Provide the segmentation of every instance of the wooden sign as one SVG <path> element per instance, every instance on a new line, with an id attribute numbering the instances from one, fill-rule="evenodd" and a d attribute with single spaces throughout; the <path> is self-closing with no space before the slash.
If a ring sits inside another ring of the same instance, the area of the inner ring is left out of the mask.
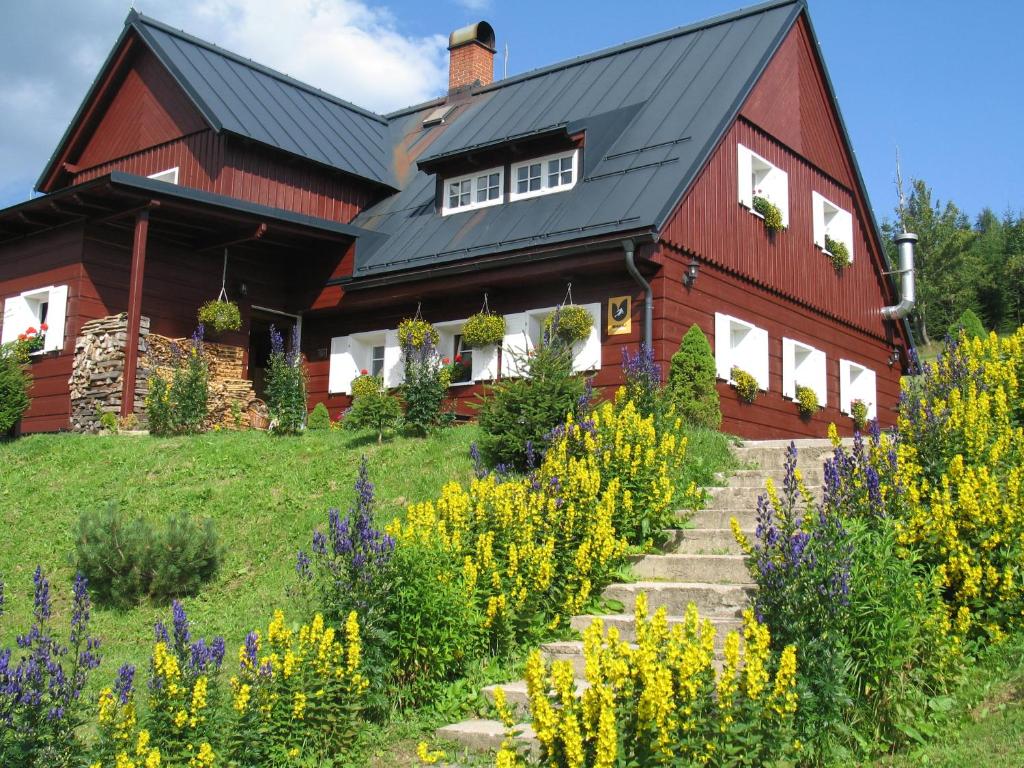
<path id="1" fill-rule="evenodd" d="M 607 333 L 609 336 L 614 335 L 631 334 L 631 296 L 625 296 L 613 297 L 608 300 L 607 317 Z"/>

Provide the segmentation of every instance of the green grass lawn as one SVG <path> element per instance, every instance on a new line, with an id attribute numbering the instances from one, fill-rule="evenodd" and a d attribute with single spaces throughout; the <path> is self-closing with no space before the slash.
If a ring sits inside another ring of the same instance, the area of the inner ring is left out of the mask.
<path id="1" fill-rule="evenodd" d="M 155 517 L 180 510 L 214 519 L 224 552 L 219 573 L 196 597 L 183 601 L 196 632 L 224 635 L 232 654 L 249 630 L 268 622 L 275 607 L 287 608 L 287 590 L 294 584 L 295 550 L 308 547 L 313 527 L 326 524 L 328 507 L 349 508 L 360 456 L 366 454 L 377 493 L 379 520 L 390 520 L 408 503 L 434 498 L 447 480 L 468 480 L 472 471 L 467 449 L 478 434 L 475 425 L 445 430 L 428 439 L 399 439 L 379 446 L 372 440 L 342 432 L 311 432 L 297 438 L 274 438 L 265 434 L 221 432 L 192 437 L 40 435 L 0 444 L 0 522 L 4 539 L 0 551 L 0 579 L 6 582 L 6 614 L 0 621 L 0 647 L 14 645 L 15 633 L 26 630 L 31 618 L 32 571 L 40 563 L 50 576 L 57 624 L 65 637 L 79 512 L 116 502 L 124 512 Z M 144 665 L 150 651 L 153 621 L 169 617 L 168 607 L 144 605 L 126 612 L 96 607 L 92 628 L 103 640 L 104 662 L 92 687 L 110 679 L 125 660 Z"/>

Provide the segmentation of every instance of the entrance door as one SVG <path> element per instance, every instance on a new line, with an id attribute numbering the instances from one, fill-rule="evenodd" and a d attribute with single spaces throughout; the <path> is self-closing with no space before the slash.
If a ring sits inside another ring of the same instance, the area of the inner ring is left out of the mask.
<path id="1" fill-rule="evenodd" d="M 271 352 L 270 331 L 272 325 L 282 336 L 287 346 L 290 342 L 297 319 L 292 316 L 253 308 L 251 315 L 249 341 L 249 377 L 253 383 L 253 388 L 257 397 L 264 399 L 266 376 Z"/>

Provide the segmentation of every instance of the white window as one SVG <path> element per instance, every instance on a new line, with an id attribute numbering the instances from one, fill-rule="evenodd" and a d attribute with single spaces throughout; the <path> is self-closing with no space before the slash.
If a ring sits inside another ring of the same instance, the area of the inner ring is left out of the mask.
<path id="1" fill-rule="evenodd" d="M 866 367 L 847 360 L 840 359 L 840 404 L 842 412 L 848 415 L 852 415 L 852 403 L 856 400 L 862 401 L 867 407 L 867 416 L 869 420 L 876 418 L 877 413 L 876 402 L 876 376 L 874 371 Z"/>
<path id="2" fill-rule="evenodd" d="M 178 166 L 150 175 L 148 178 L 173 184 L 178 184 L 179 170 Z"/>
<path id="3" fill-rule="evenodd" d="M 789 225 L 788 187 L 788 176 L 786 172 L 775 166 L 743 145 L 738 145 L 738 201 L 756 215 L 760 215 L 754 209 L 754 197 L 763 197 L 776 206 L 781 211 L 783 227 Z"/>
<path id="4" fill-rule="evenodd" d="M 578 178 L 578 150 L 570 151 L 533 159 L 511 165 L 512 182 L 510 200 L 514 201 L 570 189 L 575 185 Z"/>
<path id="5" fill-rule="evenodd" d="M 831 202 L 816 192 L 812 192 L 812 202 L 814 226 L 814 241 L 823 250 L 828 251 L 826 244 L 826 236 L 830 239 L 843 243 L 848 250 L 850 262 L 854 259 L 853 240 L 853 228 L 852 215 Z"/>
<path id="6" fill-rule="evenodd" d="M 462 357 L 463 375 L 457 379 L 453 379 L 453 385 L 470 384 L 479 381 L 493 380 L 497 377 L 498 367 L 498 345 L 480 348 L 471 348 L 462 340 L 462 332 L 466 319 L 434 323 L 439 336 L 438 353 L 442 359 L 446 358 L 455 363 L 457 357 Z"/>
<path id="7" fill-rule="evenodd" d="M 443 190 L 442 215 L 499 204 L 503 201 L 503 181 L 504 173 L 502 168 L 494 168 L 472 174 L 445 180 Z"/>
<path id="8" fill-rule="evenodd" d="M 31 290 L 16 296 L 8 297 L 4 302 L 2 331 L 0 331 L 0 343 L 6 343 L 15 341 L 30 329 L 43 335 L 44 341 L 41 353 L 63 350 L 65 337 L 65 326 L 68 298 L 68 285 L 63 285 Z"/>
<path id="9" fill-rule="evenodd" d="M 331 346 L 328 388 L 329 393 L 351 394 L 351 381 L 364 373 L 381 377 L 385 386 L 390 388 L 400 385 L 404 377 L 399 344 L 396 330 L 382 330 L 332 338 Z"/>
<path id="10" fill-rule="evenodd" d="M 824 352 L 804 343 L 784 337 L 782 342 L 783 358 L 783 396 L 796 399 L 796 386 L 808 387 L 815 392 L 820 406 L 824 407 L 827 403 L 826 356 Z"/>
<path id="11" fill-rule="evenodd" d="M 758 381 L 759 388 L 766 391 L 769 389 L 769 355 L 767 331 L 745 321 L 716 312 L 715 319 L 715 347 L 717 377 L 731 382 L 732 367 L 737 367 L 750 374 Z"/>
<path id="12" fill-rule="evenodd" d="M 543 342 L 544 321 L 557 307 L 551 306 L 543 308 L 533 309 L 526 312 L 506 315 L 506 334 L 503 346 L 501 369 L 503 376 L 517 376 L 525 372 L 521 370 L 524 356 Z M 600 370 L 602 362 L 601 357 L 601 303 L 590 303 L 581 305 L 592 317 L 593 323 L 587 339 L 573 344 L 572 349 L 574 372 L 584 372 Z"/>

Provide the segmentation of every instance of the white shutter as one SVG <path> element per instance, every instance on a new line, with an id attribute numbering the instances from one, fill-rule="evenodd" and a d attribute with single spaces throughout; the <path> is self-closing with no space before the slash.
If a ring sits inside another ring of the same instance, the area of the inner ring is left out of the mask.
<path id="1" fill-rule="evenodd" d="M 331 338 L 331 348 L 329 364 L 328 394 L 336 393 L 351 394 L 351 383 L 354 378 L 359 375 L 359 370 L 352 353 L 352 342 L 349 336 Z"/>
<path id="2" fill-rule="evenodd" d="M 769 357 L 768 334 L 766 330 L 753 326 L 748 334 L 749 344 L 752 355 L 751 369 L 749 372 L 757 379 L 761 389 L 767 391 L 769 387 Z"/>
<path id="3" fill-rule="evenodd" d="M 835 230 L 838 236 L 837 239 L 842 240 L 847 246 L 850 262 L 852 263 L 854 257 L 853 240 L 853 223 L 851 213 L 841 209 L 836 215 L 834 221 Z"/>
<path id="4" fill-rule="evenodd" d="M 752 172 L 751 151 L 742 145 L 737 145 L 738 175 L 738 201 L 749 208 L 752 208 L 753 203 Z"/>
<path id="5" fill-rule="evenodd" d="M 52 287 L 49 292 L 47 317 L 46 322 L 48 329 L 45 335 L 44 351 L 63 351 L 65 336 L 65 328 L 68 298 L 68 285 Z"/>
<path id="6" fill-rule="evenodd" d="M 392 388 L 400 386 L 404 381 L 404 363 L 397 330 L 386 330 L 383 369 L 383 383 L 386 388 Z"/>
<path id="7" fill-rule="evenodd" d="M 593 318 L 593 325 L 587 340 L 573 344 L 573 370 L 577 372 L 600 370 L 601 366 L 601 305 L 597 303 L 582 305 Z"/>
<path id="8" fill-rule="evenodd" d="M 782 341 L 783 375 L 783 382 L 782 393 L 784 397 L 795 398 L 796 373 L 795 362 L 795 342 L 791 339 L 784 337 Z"/>
<path id="9" fill-rule="evenodd" d="M 19 335 L 24 332 L 31 323 L 31 314 L 26 300 L 20 296 L 11 296 L 4 301 L 2 334 L 0 332 L 0 343 L 7 343 L 16 341 Z"/>
<path id="10" fill-rule="evenodd" d="M 502 345 L 501 376 L 517 376 L 523 373 L 519 369 L 519 358 L 524 358 L 533 347 L 529 334 L 529 315 L 525 313 L 512 313 L 504 316 L 506 323 L 506 330 Z"/>
<path id="11" fill-rule="evenodd" d="M 824 351 L 815 349 L 812 354 L 810 362 L 813 366 L 810 386 L 814 389 L 821 407 L 826 407 L 828 398 L 827 395 L 828 390 L 827 385 L 827 359 Z"/>
<path id="12" fill-rule="evenodd" d="M 730 380 L 730 373 L 732 366 L 732 359 L 730 325 L 730 317 L 720 313 L 715 313 L 715 346 L 716 368 L 717 377 L 726 381 Z"/>
<path id="13" fill-rule="evenodd" d="M 770 200 L 779 208 L 782 215 L 782 225 L 788 227 L 789 223 L 788 186 L 788 174 L 781 169 L 774 167 L 769 176 L 770 182 Z"/>
<path id="14" fill-rule="evenodd" d="M 472 350 L 472 370 L 471 374 L 474 381 L 481 381 L 492 380 L 497 377 L 498 369 L 498 355 L 499 345 L 493 344 L 480 347 L 474 347 Z"/>
<path id="15" fill-rule="evenodd" d="M 812 206 L 813 234 L 815 244 L 824 249 L 825 244 L 824 199 L 818 192 L 812 192 Z"/>
<path id="16" fill-rule="evenodd" d="M 875 419 L 877 415 L 876 398 L 877 400 L 876 387 L 876 375 L 874 371 L 866 368 L 859 378 L 864 382 L 861 388 L 860 398 L 867 404 L 868 410 L 868 419 Z"/>
<path id="17" fill-rule="evenodd" d="M 851 381 L 850 377 L 851 371 L 851 362 L 842 358 L 839 362 L 840 374 L 840 411 L 845 414 L 850 414 L 850 409 L 851 403 L 854 398 L 851 391 Z"/>

